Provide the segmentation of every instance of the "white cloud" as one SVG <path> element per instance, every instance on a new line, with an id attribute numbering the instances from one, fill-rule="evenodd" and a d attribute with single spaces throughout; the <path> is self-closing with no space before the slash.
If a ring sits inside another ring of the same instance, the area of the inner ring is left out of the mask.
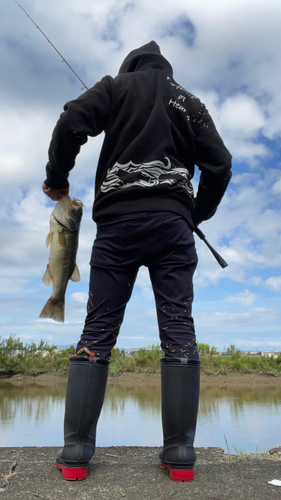
<path id="1" fill-rule="evenodd" d="M 222 136 L 226 145 L 233 155 L 236 161 L 247 161 L 251 167 L 256 165 L 257 161 L 272 156 L 269 148 L 262 143 L 260 135 L 266 127 L 267 123 L 262 107 L 252 96 L 239 92 L 222 100 L 218 92 L 211 91 L 207 92 L 198 89 L 195 92 L 206 105 L 214 121 L 219 132 Z"/>
<path id="2" fill-rule="evenodd" d="M 142 295 L 146 300 L 151 301 L 155 298 L 154 297 L 153 291 L 151 287 L 143 287 L 142 290 Z"/>
<path id="3" fill-rule="evenodd" d="M 21 293 L 25 286 L 30 283 L 30 280 L 16 277 L 6 277 L 2 275 L 0 282 L 0 294 L 10 294 Z"/>
<path id="4" fill-rule="evenodd" d="M 199 258 L 199 265 L 195 275 L 195 285 L 199 287 L 206 287 L 210 283 L 217 283 L 224 278 L 250 284 L 252 277 L 250 273 L 254 270 L 268 269 L 268 278 L 272 275 L 271 268 L 279 268 L 281 264 L 281 215 L 278 208 L 279 199 L 272 191 L 272 187 L 280 175 L 280 171 L 260 168 L 251 173 L 235 175 L 214 218 L 202 224 L 202 229 L 209 241 L 228 263 L 228 267 L 222 270 L 218 265 L 209 251 L 201 241 L 196 238 L 196 242 Z"/>
<path id="5" fill-rule="evenodd" d="M 273 193 L 280 194 L 281 194 L 281 178 L 279 179 L 278 179 L 272 187 L 272 189 Z"/>
<path id="6" fill-rule="evenodd" d="M 1 152 L 1 167 L 0 172 L 1 188 L 10 184 L 12 187 L 16 178 L 16 185 L 22 184 L 26 187 L 44 180 L 44 166 L 47 162 L 47 150 L 54 122 L 50 120 L 50 115 L 48 109 L 35 107 L 28 108 L 25 104 L 18 107 L 9 106 L 5 103 L 3 103 L 0 122 Z"/>
<path id="7" fill-rule="evenodd" d="M 281 289 L 281 276 L 275 276 L 277 277 L 272 277 L 268 278 L 265 282 L 268 287 L 269 288 L 274 291 L 280 291 Z"/>
<path id="8" fill-rule="evenodd" d="M 240 339 L 236 339 L 235 344 L 235 346 L 241 348 L 241 350 L 253 349 L 256 350 L 263 350 L 267 351 L 272 350 L 281 350 L 281 342 L 277 340 L 277 339 L 271 342 L 272 341 L 266 340 L 261 340 L 260 338 L 256 340 L 249 338 L 251 339 L 246 339 L 242 340 Z"/>
<path id="9" fill-rule="evenodd" d="M 53 209 L 49 206 L 47 206 L 47 197 L 43 195 L 42 189 L 35 189 L 28 192 L 26 196 L 22 198 L 21 202 L 12 203 L 13 216 L 14 222 L 22 227 L 36 231 L 44 231 L 48 230 L 49 226 L 49 222 L 51 213 Z"/>
<path id="10" fill-rule="evenodd" d="M 221 125 L 228 129 L 236 132 L 234 133 L 242 134 L 246 138 L 251 138 L 255 137 L 260 129 L 265 125 L 266 121 L 258 103 L 251 97 L 245 94 L 236 94 L 236 95 L 227 99 L 223 104 L 221 111 Z"/>
<path id="11" fill-rule="evenodd" d="M 256 340 L 249 338 L 251 339 L 246 339 L 242 340 L 240 339 L 236 339 L 235 343 L 236 347 L 242 348 L 246 348 L 251 349 L 251 348 L 256 349 L 263 349 L 265 346 L 267 351 L 269 347 L 269 346 L 273 349 L 281 349 L 281 341 L 276 340 L 274 341 L 270 341 L 266 340 L 264 341 L 260 339 Z"/>
<path id="12" fill-rule="evenodd" d="M 70 295 L 70 299 L 72 299 L 76 302 L 86 304 L 88 300 L 88 293 L 84 292 L 74 292 L 74 293 Z"/>
<path id="13" fill-rule="evenodd" d="M 144 317 L 154 318 L 156 319 L 157 317 L 156 312 L 156 308 L 151 309 L 147 310 L 146 310 L 144 314 L 146 316 Z"/>
<path id="14" fill-rule="evenodd" d="M 197 330 L 210 331 L 218 330 L 218 332 L 225 332 L 226 334 L 236 332 L 236 336 L 239 333 L 243 334 L 250 331 L 253 332 L 276 331 L 279 318 L 278 314 L 274 311 L 269 309 L 255 307 L 257 308 L 249 308 L 247 311 L 239 312 L 205 312 L 196 313 L 195 317 L 196 319 Z"/>
<path id="15" fill-rule="evenodd" d="M 151 283 L 149 275 L 148 267 L 142 266 L 139 270 L 136 281 L 136 284 L 140 286 L 141 287 L 150 287 Z"/>
<path id="16" fill-rule="evenodd" d="M 245 306 L 249 306 L 253 304 L 259 297 L 258 295 L 246 289 L 244 292 L 234 295 L 228 295 L 225 297 L 225 301 L 228 302 L 236 302 L 240 303 Z"/>

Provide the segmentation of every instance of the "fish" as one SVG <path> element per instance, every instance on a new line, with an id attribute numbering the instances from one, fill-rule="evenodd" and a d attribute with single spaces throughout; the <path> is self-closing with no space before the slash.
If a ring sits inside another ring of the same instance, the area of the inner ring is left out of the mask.
<path id="1" fill-rule="evenodd" d="M 42 281 L 47 286 L 53 285 L 53 290 L 51 296 L 46 303 L 40 314 L 39 318 L 49 318 L 59 322 L 64 322 L 65 314 L 65 294 L 69 279 L 76 283 L 81 280 L 80 273 L 76 262 L 76 258 L 78 247 L 80 225 L 83 213 L 83 203 L 79 200 L 75 199 L 71 199 L 68 195 L 64 195 L 56 205 L 50 217 L 50 231 L 46 239 L 46 247 L 50 246 L 49 259 Z"/>

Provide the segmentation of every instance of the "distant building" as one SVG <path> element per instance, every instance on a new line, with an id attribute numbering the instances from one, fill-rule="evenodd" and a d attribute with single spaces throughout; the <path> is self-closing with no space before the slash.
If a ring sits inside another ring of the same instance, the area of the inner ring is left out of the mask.
<path id="1" fill-rule="evenodd" d="M 270 357 L 277 358 L 280 354 L 280 352 L 274 351 L 263 351 L 262 350 L 261 355 L 267 357 L 265 356 Z"/>
<path id="2" fill-rule="evenodd" d="M 260 356 L 262 354 L 261 351 L 255 350 L 251 350 L 253 351 L 248 351 L 243 353 L 244 355 L 253 356 Z"/>
<path id="3" fill-rule="evenodd" d="M 138 354 L 141 349 L 142 348 L 131 348 L 126 352 L 125 356 L 128 357 L 132 357 Z"/>

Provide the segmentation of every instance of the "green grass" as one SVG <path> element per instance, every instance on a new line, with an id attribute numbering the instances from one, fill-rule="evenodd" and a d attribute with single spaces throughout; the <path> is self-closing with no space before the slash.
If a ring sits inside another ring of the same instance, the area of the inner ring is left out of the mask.
<path id="1" fill-rule="evenodd" d="M 120 350 L 117 348 L 112 349 L 112 354 L 110 368 L 110 373 L 114 375 L 118 375 L 122 373 L 129 372 L 133 372 L 160 373 L 160 358 L 164 356 L 163 350 L 158 346 L 153 345 L 147 348 L 141 348 L 137 355 L 130 357 L 126 357 L 124 348 Z"/>
<path id="2" fill-rule="evenodd" d="M 280 355 L 276 358 L 266 356 L 252 356 L 244 355 L 239 351 L 232 354 L 221 356 L 217 356 L 205 355 L 201 356 L 201 370 L 208 373 L 221 374 L 225 374 L 233 372 L 242 373 L 255 373 L 273 375 L 277 376 L 281 374 L 281 357 Z"/>
<path id="3" fill-rule="evenodd" d="M 15 338 L 15 336 L 11 336 L 7 339 L 0 339 L 0 374 L 12 375 L 15 374 L 37 375 L 41 373 L 62 371 L 66 371 L 68 369 L 69 359 L 69 354 L 75 353 L 74 347 L 60 352 L 55 352 L 56 346 L 51 346 L 42 340 L 38 346 L 34 343 L 24 345 L 20 340 Z"/>
<path id="4" fill-rule="evenodd" d="M 19 338 L 12 335 L 7 339 L 0 338 L 0 375 L 5 374 L 9 375 L 21 373 L 21 374 L 34 375 L 48 372 L 67 371 L 69 363 L 69 354 L 75 354 L 75 349 L 73 346 L 69 349 L 59 352 L 55 352 L 56 346 L 51 346 L 42 340 L 38 346 L 34 343 L 23 345 Z M 216 356 L 211 353 L 215 352 L 215 348 L 208 349 L 208 344 L 199 344 L 199 352 L 201 352 L 201 371 L 208 373 L 219 374 L 238 373 L 265 374 L 275 376 L 281 375 L 281 356 L 276 358 L 260 356 L 244 356 L 239 350 L 235 350 L 235 346 L 231 346 L 228 349 L 229 354 L 224 356 Z M 110 369 L 111 374 L 117 376 L 123 373 L 130 372 L 139 373 L 137 372 L 156 373 L 160 373 L 160 358 L 164 355 L 159 345 L 153 345 L 149 347 L 140 349 L 137 355 L 130 357 L 125 357 L 125 350 L 116 348 L 112 350 Z"/>
<path id="5" fill-rule="evenodd" d="M 208 373 L 218 374 L 239 373 L 251 373 L 265 374 L 275 376 L 281 375 L 281 356 L 276 358 L 260 356 L 255 357 L 242 355 L 241 351 L 236 351 L 231 354 L 222 356 L 217 356 L 210 354 L 203 354 L 200 356 L 201 362 L 201 371 Z M 126 372 L 146 372 L 155 373 L 160 372 L 160 358 L 164 355 L 159 346 L 153 346 L 141 349 L 138 354 L 131 358 L 126 358 L 124 350 L 113 349 L 113 353 L 110 368 L 111 373 L 117 375 Z"/>
<path id="6" fill-rule="evenodd" d="M 236 454 L 231 454 L 226 437 L 225 435 L 224 437 L 227 451 L 225 461 L 228 462 L 235 462 L 241 460 L 260 458 L 270 459 L 275 460 L 281 460 L 281 456 L 277 454 L 269 454 L 269 448 L 267 451 L 263 452 L 262 453 L 258 452 L 258 447 L 257 447 L 255 452 L 253 453 L 248 453 L 243 450 L 238 450 L 234 445 L 233 448 Z"/>

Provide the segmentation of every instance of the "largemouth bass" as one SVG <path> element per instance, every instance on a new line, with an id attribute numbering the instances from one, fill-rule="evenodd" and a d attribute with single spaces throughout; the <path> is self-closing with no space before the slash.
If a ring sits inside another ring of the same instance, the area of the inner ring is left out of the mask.
<path id="1" fill-rule="evenodd" d="M 76 257 L 78 246 L 78 239 L 80 226 L 83 210 L 83 205 L 81 201 L 73 199 L 66 195 L 57 203 L 50 217 L 50 231 L 47 237 L 46 242 L 47 248 L 50 244 L 49 261 L 44 275 L 42 281 L 47 286 L 53 284 L 53 292 L 40 314 L 40 318 L 51 318 L 56 321 L 60 322 L 64 322 L 65 299 L 65 293 L 69 279 L 75 282 L 80 281 L 80 273 L 76 261 Z"/>

